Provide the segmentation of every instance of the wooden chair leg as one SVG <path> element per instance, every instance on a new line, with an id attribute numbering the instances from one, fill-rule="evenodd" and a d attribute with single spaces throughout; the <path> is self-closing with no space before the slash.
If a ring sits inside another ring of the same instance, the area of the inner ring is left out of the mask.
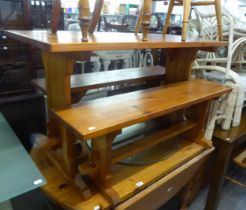
<path id="1" fill-rule="evenodd" d="M 218 37 L 221 42 L 223 39 L 222 25 L 222 21 L 221 8 L 221 1 L 219 0 L 215 0 L 215 6 L 217 21 L 218 33 Z"/>
<path id="2" fill-rule="evenodd" d="M 92 15 L 92 19 L 90 24 L 89 31 L 90 34 L 93 34 L 100 19 L 101 11 L 103 7 L 104 3 L 104 0 L 96 0 L 93 13 Z"/>
<path id="3" fill-rule="evenodd" d="M 188 25 L 189 17 L 191 6 L 191 0 L 184 0 L 183 3 L 184 10 L 183 15 L 183 19 L 182 34 L 182 41 L 186 41 L 187 33 Z"/>
<path id="4" fill-rule="evenodd" d="M 149 29 L 150 21 L 152 10 L 152 0 L 144 0 L 143 6 L 142 19 L 142 23 L 141 21 L 142 26 L 143 36 L 143 41 L 147 41 L 147 38 Z"/>
<path id="5" fill-rule="evenodd" d="M 170 24 L 170 21 L 172 13 L 174 6 L 174 0 L 170 0 L 167 14 L 164 27 L 163 28 L 163 35 L 167 34 L 167 31 Z"/>
<path id="6" fill-rule="evenodd" d="M 82 42 L 87 42 L 88 40 L 88 34 L 90 23 L 90 14 L 89 1 L 87 0 L 79 0 L 78 6 L 79 8 L 79 18 L 78 18 L 80 22 L 80 26 L 82 34 Z"/>
<path id="7" fill-rule="evenodd" d="M 140 25 L 141 27 L 142 17 L 143 11 L 143 7 L 142 7 L 140 12 L 135 28 L 135 32 L 134 30 L 135 34 L 139 33 Z"/>
<path id="8" fill-rule="evenodd" d="M 61 10 L 61 0 L 55 0 L 52 7 L 52 12 L 51 27 L 51 31 L 52 33 L 56 33 L 58 29 L 59 22 Z"/>

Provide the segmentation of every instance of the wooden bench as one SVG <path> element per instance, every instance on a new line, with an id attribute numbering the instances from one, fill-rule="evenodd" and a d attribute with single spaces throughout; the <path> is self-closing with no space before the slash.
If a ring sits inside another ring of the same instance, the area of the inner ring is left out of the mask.
<path id="1" fill-rule="evenodd" d="M 165 69 L 160 66 L 154 66 L 150 67 L 134 68 L 128 69 L 118 70 L 102 72 L 98 72 L 82 74 L 74 75 L 71 76 L 71 81 L 72 97 L 74 102 L 78 102 L 86 93 L 88 90 L 100 88 L 110 86 L 128 83 L 136 83 L 146 81 L 146 82 L 151 81 L 160 81 L 164 79 Z M 36 89 L 46 94 L 46 90 L 45 79 L 33 79 L 32 83 Z"/>
<path id="2" fill-rule="evenodd" d="M 64 110 L 52 110 L 52 113 L 62 126 L 68 129 L 78 138 L 82 141 L 92 140 L 91 164 L 97 166 L 93 168 L 87 163 L 79 164 L 79 170 L 82 175 L 88 175 L 95 178 L 98 187 L 114 205 L 131 196 L 136 190 L 136 185 L 128 185 L 128 179 L 121 180 L 123 175 L 131 174 L 134 170 L 135 175 L 131 175 L 131 179 L 140 180 L 147 185 L 152 183 L 174 169 L 179 165 L 191 159 L 196 155 L 207 149 L 211 149 L 212 145 L 208 141 L 203 138 L 203 129 L 206 117 L 209 101 L 224 94 L 230 92 L 230 88 L 206 81 L 200 80 L 195 80 L 133 92 L 91 101 L 83 104 L 74 106 Z M 148 166 L 143 170 L 124 167 L 111 173 L 111 168 L 112 164 L 129 157 L 156 145 L 179 136 L 182 145 L 180 151 L 175 154 L 171 159 L 170 163 L 159 162 L 153 165 Z M 177 117 L 173 123 L 167 127 L 148 135 L 133 143 L 126 145 L 115 150 L 112 150 L 112 144 L 116 136 L 121 133 L 122 129 L 135 124 L 149 121 L 176 111 L 180 111 L 186 109 L 186 113 L 187 121 Z M 152 170 L 156 172 L 150 175 Z M 128 186 L 128 189 L 124 189 L 124 186 Z M 190 149 L 187 150 L 188 145 L 190 145 Z"/>

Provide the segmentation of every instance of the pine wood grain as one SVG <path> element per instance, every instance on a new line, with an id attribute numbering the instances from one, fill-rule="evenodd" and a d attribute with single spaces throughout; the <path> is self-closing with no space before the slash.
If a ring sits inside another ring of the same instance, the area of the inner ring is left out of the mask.
<path id="1" fill-rule="evenodd" d="M 181 36 L 172 35 L 168 35 L 164 36 L 161 34 L 148 34 L 148 41 L 142 41 L 142 34 L 126 33 L 100 32 L 88 35 L 88 42 L 81 42 L 81 33 L 72 31 L 58 31 L 55 35 L 48 31 L 41 31 L 37 30 L 29 31 L 7 30 L 9 31 L 5 31 L 6 35 L 12 38 L 30 45 L 35 46 L 44 50 L 51 52 L 67 52 L 84 51 L 119 50 L 142 49 L 150 48 L 154 49 L 167 48 L 211 48 L 223 46 L 227 45 L 227 42 L 222 42 L 207 40 L 194 40 L 188 39 L 184 42 L 181 41 Z"/>
<path id="2" fill-rule="evenodd" d="M 161 87 L 140 91 L 130 93 L 92 101 L 84 104 L 78 107 L 74 107 L 59 111 L 53 111 L 53 113 L 59 121 L 70 129 L 81 139 L 90 139 L 110 133 L 131 125 L 149 120 L 190 106 L 216 97 L 229 92 L 231 89 L 214 83 L 202 80 L 195 80 L 193 81 L 189 81 L 178 83 L 174 85 L 170 85 L 167 87 Z"/>
<path id="3" fill-rule="evenodd" d="M 144 195 L 144 197 L 151 195 L 152 190 L 144 191 L 143 187 L 137 190 L 135 183 L 140 180 L 144 181 L 146 187 L 151 183 L 155 182 L 150 188 L 158 186 L 158 188 L 162 186 L 168 186 L 167 190 L 173 182 L 171 180 L 179 174 L 179 178 L 185 176 L 185 179 L 177 179 L 182 181 L 182 182 L 174 186 L 173 190 L 175 191 L 184 185 L 187 180 L 192 179 L 193 173 L 183 174 L 184 171 L 190 171 L 190 167 L 202 162 L 199 161 L 204 159 L 202 158 L 212 151 L 208 151 L 201 152 L 205 149 L 201 146 L 188 141 L 184 141 L 178 153 L 171 158 L 157 163 L 157 164 L 139 167 L 138 166 L 134 167 L 119 165 L 115 172 L 126 171 L 126 176 L 129 175 L 128 179 L 122 179 L 117 175 L 115 180 L 113 182 L 119 183 L 113 186 L 117 190 L 122 190 L 122 196 L 129 197 L 125 195 L 135 194 L 139 191 L 143 190 Z M 55 166 L 51 164 L 47 158 L 43 154 L 37 146 L 32 149 L 31 156 L 45 177 L 48 184 L 41 188 L 50 199 L 55 201 L 60 206 L 66 209 L 75 209 L 79 210 L 92 209 L 98 205 L 104 210 L 110 209 L 111 205 L 107 201 L 100 193 L 95 191 L 95 189 L 91 188 L 93 193 L 91 198 L 85 201 L 81 197 L 76 189 L 68 183 Z M 162 205 L 168 197 L 163 197 L 163 195 L 160 191 L 157 195 L 163 198 L 158 200 Z M 157 175 L 164 174 L 169 174 L 166 176 L 161 176 L 157 181 L 153 170 L 158 171 Z M 136 196 L 133 203 L 132 200 L 125 204 L 129 207 L 136 202 Z M 175 169 L 175 164 L 178 164 L 183 162 L 182 166 Z M 126 182 L 130 185 L 124 190 Z M 141 194 L 137 194 L 137 199 L 139 195 L 142 198 Z M 172 167 L 174 169 L 169 171 Z M 131 192 L 128 190 L 134 190 Z"/>
<path id="4" fill-rule="evenodd" d="M 121 199 L 122 202 L 137 193 L 143 189 L 169 173 L 173 171 L 183 164 L 187 162 L 196 156 L 204 151 L 204 147 L 181 138 L 180 143 L 180 149 L 173 154 L 172 156 L 167 159 L 151 164 L 144 165 L 140 166 L 130 166 L 117 164 L 117 165 L 112 166 L 112 172 L 111 187 L 118 195 Z M 139 187 L 135 185 L 140 181 L 144 183 L 142 186 Z M 79 170 L 83 171 L 83 167 Z"/>
<path id="5" fill-rule="evenodd" d="M 117 210 L 133 210 L 137 209 L 146 210 L 155 210 L 162 206 L 166 202 L 176 194 L 183 187 L 190 181 L 190 178 L 194 176 L 199 169 L 204 163 L 207 159 L 209 155 L 214 149 L 207 150 L 200 154 L 195 158 L 186 163 L 156 182 L 134 196 L 127 200 L 123 203 L 115 208 Z"/>

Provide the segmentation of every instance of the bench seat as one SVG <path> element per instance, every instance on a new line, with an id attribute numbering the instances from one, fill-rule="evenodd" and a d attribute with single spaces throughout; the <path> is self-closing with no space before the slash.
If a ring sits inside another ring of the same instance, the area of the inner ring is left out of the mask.
<path id="1" fill-rule="evenodd" d="M 71 78 L 71 86 L 72 92 L 81 92 L 93 89 L 105 87 L 115 85 L 126 83 L 132 83 L 151 80 L 163 80 L 165 71 L 164 67 L 158 66 L 151 66 L 153 67 L 148 67 L 136 68 L 117 70 L 101 72 L 98 72 L 82 74 L 72 75 Z M 45 79 L 35 79 L 31 81 L 35 88 L 45 93 L 46 91 Z"/>
<path id="2" fill-rule="evenodd" d="M 230 92 L 230 88 L 214 83 L 203 80 L 195 80 L 193 81 L 187 81 L 166 86 L 162 86 L 145 90 L 128 93 L 91 101 L 78 106 L 76 106 L 63 110 L 53 110 L 53 113 L 58 120 L 65 126 L 72 130 L 79 138 L 85 140 L 108 134 L 108 133 L 120 130 L 125 127 L 138 123 L 145 122 L 151 119 L 197 104 L 209 100 L 226 93 Z"/>

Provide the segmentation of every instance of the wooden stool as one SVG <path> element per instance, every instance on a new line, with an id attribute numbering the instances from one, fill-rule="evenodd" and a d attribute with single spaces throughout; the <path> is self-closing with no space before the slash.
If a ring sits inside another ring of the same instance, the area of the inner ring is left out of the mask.
<path id="1" fill-rule="evenodd" d="M 215 7 L 217 19 L 218 27 L 218 35 L 220 42 L 222 39 L 222 25 L 221 6 L 221 1 L 219 0 L 204 1 L 200 1 L 192 2 L 192 0 L 170 0 L 168 11 L 165 23 L 163 30 L 163 34 L 167 34 L 167 30 L 170 24 L 170 20 L 171 16 L 174 6 L 182 6 L 184 7 L 183 16 L 182 38 L 182 41 L 185 41 L 187 36 L 188 21 L 189 19 L 190 12 L 191 6 L 203 6 L 214 5 Z"/>

